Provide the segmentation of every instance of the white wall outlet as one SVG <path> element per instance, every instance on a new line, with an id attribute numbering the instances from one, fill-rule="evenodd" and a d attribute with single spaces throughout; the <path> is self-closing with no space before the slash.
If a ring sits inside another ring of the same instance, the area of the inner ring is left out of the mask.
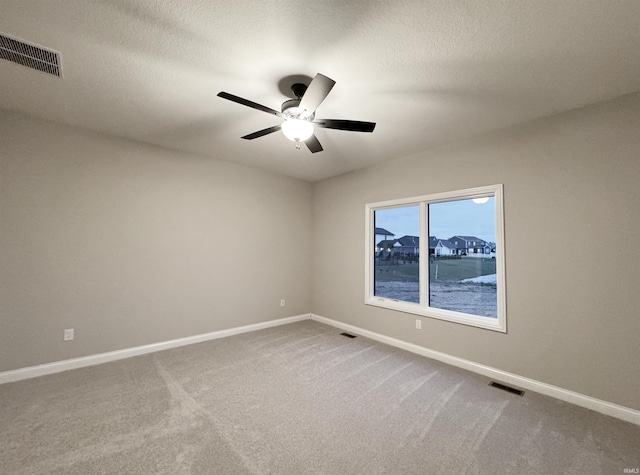
<path id="1" fill-rule="evenodd" d="M 69 341 L 74 339 L 74 329 L 65 329 L 64 332 L 64 341 Z"/>
<path id="2" fill-rule="evenodd" d="M 281 307 L 285 307 L 285 299 L 281 299 L 280 304 Z"/>
<path id="3" fill-rule="evenodd" d="M 417 319 L 416 320 L 416 324 L 415 322 L 416 329 L 421 330 L 421 320 Z"/>

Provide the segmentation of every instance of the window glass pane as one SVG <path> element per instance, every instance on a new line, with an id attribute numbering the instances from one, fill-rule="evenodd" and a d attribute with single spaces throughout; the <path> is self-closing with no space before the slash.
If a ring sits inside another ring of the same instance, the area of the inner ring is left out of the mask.
<path id="1" fill-rule="evenodd" d="M 385 209 L 374 211 L 375 238 L 374 243 L 374 295 L 381 297 L 410 302 L 419 303 L 420 299 L 419 290 L 419 265 L 418 261 L 419 251 L 419 205 Z"/>
<path id="2" fill-rule="evenodd" d="M 495 197 L 489 197 L 487 201 L 467 199 L 429 204 L 429 307 L 488 317 L 497 317 L 496 254 L 496 234 Z"/>

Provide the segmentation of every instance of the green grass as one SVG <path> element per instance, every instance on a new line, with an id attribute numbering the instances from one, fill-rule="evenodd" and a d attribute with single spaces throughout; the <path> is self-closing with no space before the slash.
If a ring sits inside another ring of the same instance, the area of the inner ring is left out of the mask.
<path id="1" fill-rule="evenodd" d="M 459 260 L 437 260 L 430 264 L 430 279 L 441 281 L 457 281 L 465 279 L 477 277 L 483 275 L 496 274 L 496 260 L 491 258 L 486 258 L 464 257 Z M 437 280 L 435 275 L 436 270 L 437 265 Z"/>
<path id="2" fill-rule="evenodd" d="M 375 267 L 376 271 L 376 280 L 380 281 L 411 282 L 418 282 L 418 274 L 419 272 L 418 263 L 412 264 L 390 265 L 378 265 Z"/>
<path id="3" fill-rule="evenodd" d="M 496 273 L 496 260 L 491 258 L 484 258 L 464 257 L 460 260 L 437 260 L 430 264 L 429 269 L 431 281 L 457 281 Z M 418 264 L 384 265 L 376 265 L 376 279 L 380 281 L 394 281 L 417 282 L 419 270 Z M 438 271 L 436 280 L 436 265 Z"/>

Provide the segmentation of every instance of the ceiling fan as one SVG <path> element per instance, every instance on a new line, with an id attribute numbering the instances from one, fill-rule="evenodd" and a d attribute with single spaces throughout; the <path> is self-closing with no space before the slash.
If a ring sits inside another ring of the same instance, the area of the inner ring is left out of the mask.
<path id="1" fill-rule="evenodd" d="M 373 132 L 376 123 L 336 119 L 315 119 L 315 112 L 318 107 L 325 99 L 335 84 L 333 80 L 323 75 L 318 73 L 308 86 L 301 83 L 296 83 L 291 86 L 291 90 L 296 98 L 285 101 L 281 107 L 281 112 L 237 96 L 224 92 L 219 92 L 217 96 L 279 117 L 284 120 L 281 124 L 258 131 L 241 137 L 249 141 L 272 133 L 281 130 L 286 137 L 296 143 L 296 148 L 300 149 L 300 142 L 304 142 L 312 153 L 321 152 L 323 148 L 314 133 L 314 127 L 361 132 Z"/>

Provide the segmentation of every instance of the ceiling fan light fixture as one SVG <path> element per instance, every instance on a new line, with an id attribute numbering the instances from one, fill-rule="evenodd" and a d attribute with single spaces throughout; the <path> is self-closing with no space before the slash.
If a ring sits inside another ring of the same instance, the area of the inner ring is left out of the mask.
<path id="1" fill-rule="evenodd" d="M 312 136 L 314 132 L 314 125 L 309 121 L 296 118 L 286 119 L 282 124 L 281 129 L 284 135 L 290 140 L 296 142 L 304 142 Z"/>

